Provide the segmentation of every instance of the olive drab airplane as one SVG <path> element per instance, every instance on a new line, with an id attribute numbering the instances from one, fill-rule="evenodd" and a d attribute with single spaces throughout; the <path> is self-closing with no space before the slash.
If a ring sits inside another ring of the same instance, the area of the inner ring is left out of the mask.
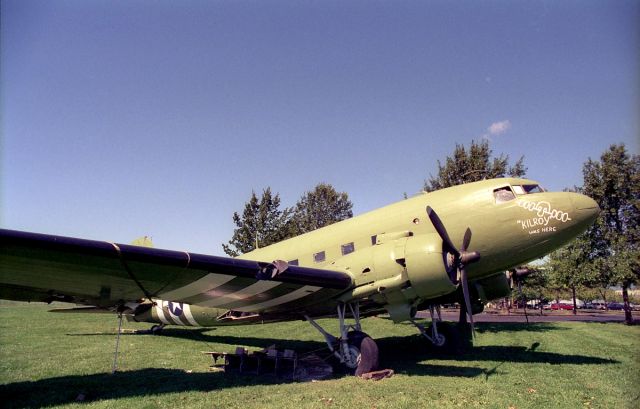
<path id="1" fill-rule="evenodd" d="M 64 301 L 116 312 L 136 321 L 156 323 L 155 330 L 167 325 L 206 326 L 261 323 L 305 319 L 321 333 L 333 354 L 347 367 L 361 373 L 374 369 L 378 358 L 376 343 L 362 331 L 360 318 L 385 313 L 395 322 L 412 322 L 427 339 L 436 345 L 443 345 L 447 340 L 438 327 L 438 305 L 459 301 L 473 325 L 472 313 L 479 312 L 487 301 L 508 295 L 510 288 L 505 271 L 542 256 L 563 245 L 584 231 L 596 218 L 600 210 L 595 201 L 584 195 L 568 192 L 546 192 L 536 181 L 513 178 L 500 178 L 466 184 L 416 196 L 285 241 L 232 258 L 0 229 L 0 298 L 29 301 Z M 315 321 L 321 317 L 338 317 L 338 334 L 332 335 Z M 433 324 L 427 329 L 414 320 L 416 311 L 429 309 Z"/>

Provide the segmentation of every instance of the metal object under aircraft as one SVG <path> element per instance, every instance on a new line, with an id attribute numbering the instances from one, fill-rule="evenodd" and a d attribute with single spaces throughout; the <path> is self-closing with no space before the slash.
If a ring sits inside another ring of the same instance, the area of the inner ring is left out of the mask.
<path id="1" fill-rule="evenodd" d="M 359 318 L 387 312 L 394 322 L 410 321 L 434 344 L 441 345 L 447 341 L 438 330 L 437 307 L 443 303 L 459 301 L 473 326 L 472 312 L 478 312 L 488 300 L 506 296 L 510 290 L 504 271 L 544 255 L 568 242 L 586 229 L 596 219 L 599 209 L 595 201 L 581 194 L 566 192 L 545 192 L 534 180 L 506 178 L 481 181 L 422 194 L 329 226 L 234 258 L 229 258 L 0 229 L 0 299 L 47 301 L 59 300 L 116 311 L 133 320 L 168 325 L 214 326 L 305 319 L 323 335 L 331 351 L 343 364 L 359 373 L 374 369 L 378 359 L 376 345 L 362 330 Z M 338 316 L 339 332 L 335 337 L 315 322 L 317 318 Z M 414 321 L 416 310 L 430 309 L 433 323 L 427 330 Z"/>

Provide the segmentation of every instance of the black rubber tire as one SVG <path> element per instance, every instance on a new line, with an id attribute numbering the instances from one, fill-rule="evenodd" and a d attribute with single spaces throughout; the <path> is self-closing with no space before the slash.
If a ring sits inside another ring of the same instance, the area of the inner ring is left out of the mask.
<path id="1" fill-rule="evenodd" d="M 160 335 L 164 327 L 163 325 L 153 325 L 150 329 L 151 334 L 154 335 Z"/>
<path id="2" fill-rule="evenodd" d="M 348 344 L 355 347 L 359 350 L 359 360 L 358 365 L 354 372 L 354 376 L 360 376 L 364 374 L 378 369 L 379 359 L 379 351 L 377 345 L 374 340 L 365 333 L 360 331 L 353 331 L 348 333 Z"/>
<path id="3" fill-rule="evenodd" d="M 440 345 L 437 345 L 432 342 L 429 342 L 429 345 L 433 348 L 437 350 L 446 350 L 451 343 L 452 339 L 450 328 L 446 325 L 442 325 L 442 323 L 438 323 L 437 327 L 438 329 L 438 334 L 444 337 L 444 343 Z M 432 331 L 432 325 L 427 326 L 427 332 L 431 337 Z"/>
<path id="4" fill-rule="evenodd" d="M 461 326 L 460 324 L 448 322 L 438 322 L 438 332 L 445 337 L 445 341 L 444 345 L 439 346 L 429 343 L 429 347 L 436 351 L 454 354 L 461 354 L 467 351 L 472 347 L 470 327 L 466 324 Z M 429 335 L 431 332 L 431 325 L 427 328 Z"/>

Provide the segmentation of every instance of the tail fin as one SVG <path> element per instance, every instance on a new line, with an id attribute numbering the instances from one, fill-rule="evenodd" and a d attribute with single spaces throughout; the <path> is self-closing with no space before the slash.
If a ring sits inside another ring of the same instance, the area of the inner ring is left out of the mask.
<path id="1" fill-rule="evenodd" d="M 145 236 L 132 240 L 131 244 L 137 246 L 153 248 L 153 243 L 151 237 Z"/>

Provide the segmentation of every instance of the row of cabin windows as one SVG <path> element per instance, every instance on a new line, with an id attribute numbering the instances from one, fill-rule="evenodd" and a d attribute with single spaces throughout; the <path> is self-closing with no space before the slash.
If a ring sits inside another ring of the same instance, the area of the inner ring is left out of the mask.
<path id="1" fill-rule="evenodd" d="M 514 190 L 517 195 L 545 192 L 546 190 L 537 185 L 514 185 L 513 190 L 508 186 L 496 189 L 493 191 L 496 203 L 503 203 L 515 199 Z M 341 245 L 341 252 L 343 256 L 355 251 L 355 247 L 353 242 Z M 320 263 L 326 261 L 326 254 L 324 250 L 313 254 L 313 259 L 315 263 Z M 377 235 L 373 235 L 371 238 L 371 245 L 377 245 Z M 291 265 L 299 265 L 299 260 L 295 259 L 288 262 Z"/>
<path id="2" fill-rule="evenodd" d="M 355 251 L 355 247 L 354 242 L 352 242 L 341 245 L 341 253 L 343 256 L 351 253 Z M 313 261 L 316 263 L 320 263 L 326 260 L 326 251 L 321 251 L 313 254 Z M 293 265 L 295 266 L 299 265 L 299 261 L 300 260 L 297 259 L 289 261 L 289 265 Z M 372 243 L 376 244 L 375 243 L 375 236 L 372 237 Z"/>

